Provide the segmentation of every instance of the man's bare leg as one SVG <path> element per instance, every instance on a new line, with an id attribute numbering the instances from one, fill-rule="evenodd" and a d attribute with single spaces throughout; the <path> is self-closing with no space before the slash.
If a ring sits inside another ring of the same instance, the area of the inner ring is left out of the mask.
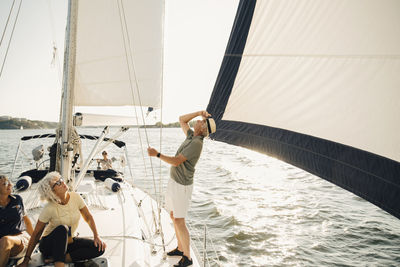
<path id="1" fill-rule="evenodd" d="M 173 215 L 173 211 L 171 211 L 170 214 L 170 216 L 173 222 L 176 236 L 178 245 L 178 249 L 179 251 L 183 251 L 182 243 L 181 240 L 179 232 L 176 225 L 174 216 Z"/>
<path id="2" fill-rule="evenodd" d="M 190 237 L 189 232 L 186 226 L 185 219 L 186 218 L 175 218 L 174 223 L 175 227 L 176 225 L 176 230 L 179 234 L 181 240 L 182 250 L 181 250 L 184 254 L 184 255 L 190 259 L 191 259 L 190 254 Z"/>

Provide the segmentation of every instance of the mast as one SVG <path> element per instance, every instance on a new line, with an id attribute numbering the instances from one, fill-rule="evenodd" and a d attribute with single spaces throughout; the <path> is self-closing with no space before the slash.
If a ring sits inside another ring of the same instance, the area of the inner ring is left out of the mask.
<path id="1" fill-rule="evenodd" d="M 62 112 L 61 123 L 62 136 L 61 139 L 61 156 L 60 154 L 61 168 L 60 172 L 63 178 L 69 181 L 71 172 L 71 164 L 73 149 L 71 139 L 73 117 L 74 84 L 76 50 L 76 37 L 78 5 L 78 0 L 68 0 L 68 13 L 66 31 L 63 76 Z"/>

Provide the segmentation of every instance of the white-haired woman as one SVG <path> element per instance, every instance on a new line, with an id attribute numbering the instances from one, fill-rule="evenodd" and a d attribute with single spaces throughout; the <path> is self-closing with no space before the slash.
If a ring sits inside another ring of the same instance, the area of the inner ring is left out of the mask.
<path id="1" fill-rule="evenodd" d="M 25 257 L 24 262 L 19 266 L 27 266 L 32 252 L 40 237 L 41 237 L 39 248 L 46 262 L 54 261 L 55 267 L 64 266 L 64 262 L 80 262 L 97 257 L 103 254 L 106 246 L 104 242 L 99 237 L 94 220 L 86 205 L 80 195 L 74 192 L 69 192 L 67 186 L 61 176 L 58 172 L 50 172 L 40 181 L 39 190 L 42 198 L 46 199 L 48 203 L 44 208 L 39 216 L 37 223 L 31 237 Z M 79 223 L 81 214 L 93 232 L 94 238 L 90 239 L 73 237 Z"/>

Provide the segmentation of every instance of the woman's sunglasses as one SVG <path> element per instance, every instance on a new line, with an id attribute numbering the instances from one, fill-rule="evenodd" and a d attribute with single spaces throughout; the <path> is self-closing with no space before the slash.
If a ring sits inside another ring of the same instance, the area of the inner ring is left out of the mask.
<path id="1" fill-rule="evenodd" d="M 55 186 L 57 186 L 61 185 L 64 181 L 61 177 L 58 181 L 53 184 L 52 188 L 53 190 Z"/>

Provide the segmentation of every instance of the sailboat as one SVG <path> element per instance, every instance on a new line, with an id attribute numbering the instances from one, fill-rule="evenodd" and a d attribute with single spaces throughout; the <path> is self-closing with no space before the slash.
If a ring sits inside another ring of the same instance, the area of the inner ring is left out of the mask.
<path id="1" fill-rule="evenodd" d="M 100 266 L 171 266 L 180 260 L 166 257 L 166 251 L 176 248 L 174 229 L 168 214 L 162 207 L 159 199 L 155 200 L 149 195 L 135 186 L 129 172 L 125 173 L 114 170 L 99 170 L 93 167 L 94 158 L 108 145 L 114 144 L 126 151 L 126 145 L 116 138 L 129 129 L 123 125 L 140 125 L 135 116 L 123 116 L 75 113 L 75 108 L 79 106 L 133 106 L 138 107 L 144 123 L 143 108 L 160 108 L 162 92 L 163 68 L 163 20 L 164 4 L 162 0 L 139 1 L 87 1 L 69 0 L 65 44 L 62 101 L 60 119 L 60 126 L 56 133 L 22 137 L 21 142 L 46 138 L 55 138 L 54 144 L 50 148 L 50 165 L 42 158 L 45 150 L 42 145 L 32 150 L 36 163 L 36 167 L 21 173 L 16 183 L 19 193 L 23 198 L 29 215 L 33 221 L 37 220 L 43 203 L 38 200 L 37 183 L 47 173 L 54 170 L 59 171 L 71 189 L 80 194 L 93 214 L 96 224 L 107 247 L 105 254 L 93 260 Z M 98 136 L 78 134 L 76 126 L 106 126 Z M 96 141 L 90 153 L 83 158 L 81 143 L 85 138 Z M 43 266 L 43 260 L 40 252 L 36 249 L 29 264 L 33 266 Z M 81 223 L 77 230 L 80 237 L 91 237 L 91 232 L 88 226 Z M 194 266 L 200 266 L 201 261 L 193 245 L 190 250 Z M 122 126 L 117 134 L 111 137 L 107 137 L 110 126 Z M 18 165 L 17 161 L 20 149 L 18 148 L 11 179 L 15 177 L 14 171 Z M 124 165 L 128 158 L 127 153 L 120 164 Z"/>
<path id="2" fill-rule="evenodd" d="M 215 86 L 207 109 L 216 119 L 218 130 L 212 137 L 216 140 L 262 152 L 305 170 L 353 193 L 374 204 L 395 217 L 400 218 L 400 144 L 399 139 L 400 89 L 400 1 L 363 0 L 347 1 L 335 0 L 331 1 L 303 0 L 294 2 L 277 0 L 265 1 L 248 0 L 240 2 L 229 41 Z"/>
<path id="3" fill-rule="evenodd" d="M 221 67 L 207 110 L 216 119 L 218 131 L 210 137 L 216 140 L 262 152 L 294 165 L 331 182 L 371 202 L 396 217 L 400 219 L 400 168 L 399 145 L 397 134 L 400 130 L 398 121 L 400 92 L 400 64 L 399 3 L 395 1 L 360 0 L 350 1 L 329 1 L 303 0 L 294 2 L 274 0 L 269 1 L 241 0 Z M 129 265 L 116 259 L 117 266 Z M 93 41 L 92 49 L 102 42 Z M 86 86 L 97 84 L 88 82 Z"/>

